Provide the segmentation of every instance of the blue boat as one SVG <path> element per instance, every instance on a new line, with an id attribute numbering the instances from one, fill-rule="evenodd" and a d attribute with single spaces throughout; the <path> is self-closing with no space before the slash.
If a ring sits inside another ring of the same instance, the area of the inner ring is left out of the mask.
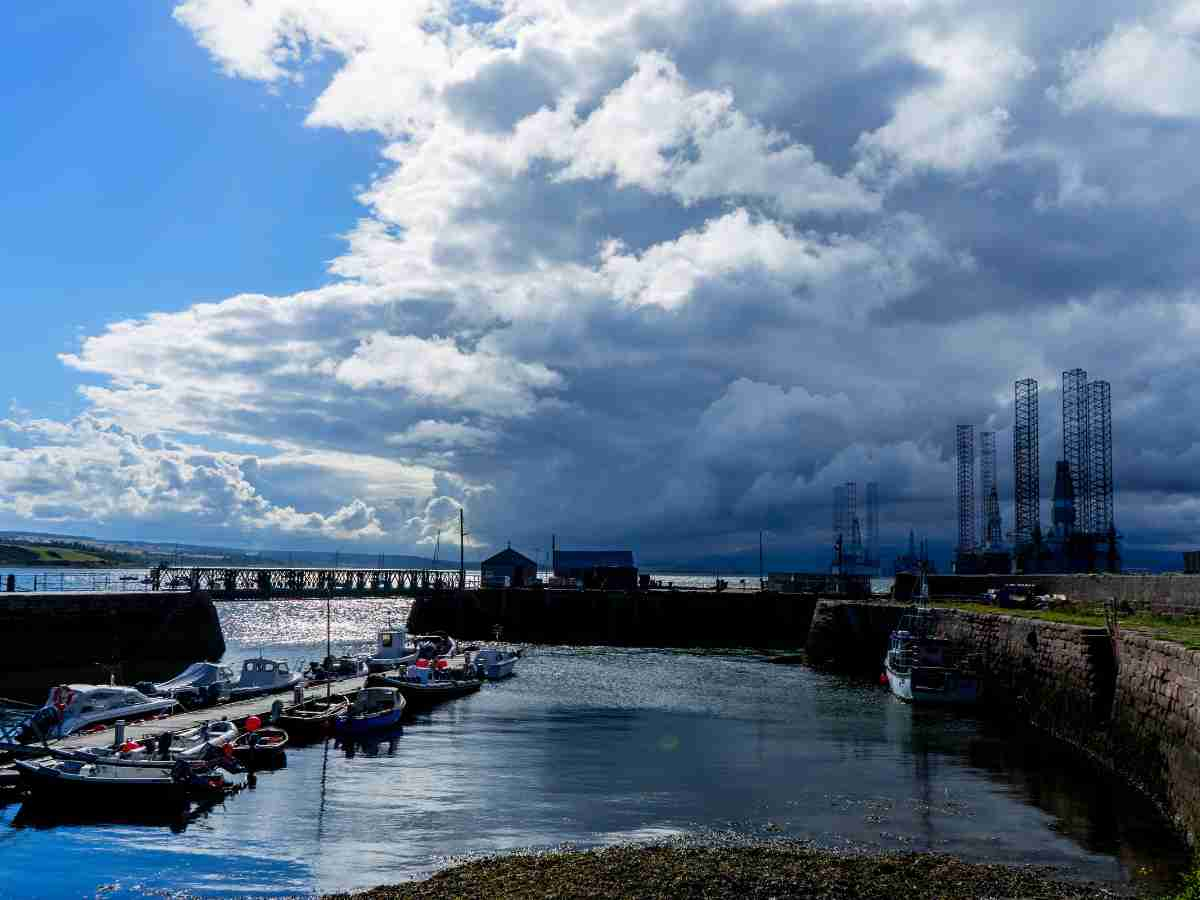
<path id="1" fill-rule="evenodd" d="M 349 704 L 347 711 L 334 720 L 334 732 L 339 735 L 352 736 L 368 734 L 379 729 L 393 727 L 400 722 L 405 706 L 405 698 L 395 688 L 374 686 L 347 693 L 345 696 Z"/>

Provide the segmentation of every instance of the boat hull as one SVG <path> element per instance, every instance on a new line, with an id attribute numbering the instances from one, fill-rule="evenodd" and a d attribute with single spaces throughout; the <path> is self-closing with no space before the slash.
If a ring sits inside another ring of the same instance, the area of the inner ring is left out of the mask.
<path id="1" fill-rule="evenodd" d="M 108 804 L 131 809 L 181 810 L 187 807 L 192 792 L 187 784 L 167 779 L 141 779 L 127 778 L 115 779 L 87 777 L 59 772 L 36 764 L 19 760 L 14 763 L 31 796 L 39 802 L 48 801 L 66 807 L 101 808 Z"/>
<path id="2" fill-rule="evenodd" d="M 367 735 L 379 730 L 393 727 L 400 723 L 405 708 L 401 706 L 394 709 L 366 716 L 339 716 L 334 723 L 334 733 L 341 736 L 356 736 Z"/>
<path id="3" fill-rule="evenodd" d="M 400 657 L 374 657 L 367 660 L 366 662 L 369 673 L 380 673 L 406 666 L 415 661 L 418 654 L 414 651 L 413 653 Z"/>
<path id="4" fill-rule="evenodd" d="M 480 690 L 481 684 L 478 680 L 426 684 L 409 683 L 399 683 L 395 685 L 404 697 L 409 707 L 417 709 L 430 707 L 449 700 L 469 695 Z"/>
<path id="5" fill-rule="evenodd" d="M 515 657 L 498 662 L 480 666 L 480 672 L 481 676 L 489 680 L 500 680 L 508 677 L 514 674 L 514 669 L 516 661 Z"/>
<path id="6" fill-rule="evenodd" d="M 332 731 L 337 718 L 346 715 L 348 704 L 335 698 L 325 709 L 318 709 L 316 704 L 311 700 L 299 706 L 285 710 L 278 720 L 276 724 L 287 732 L 291 740 L 297 743 L 319 741 Z"/>
<path id="7" fill-rule="evenodd" d="M 932 670 L 916 668 L 909 672 L 897 672 L 887 665 L 886 672 L 889 686 L 893 695 L 904 701 L 919 705 L 971 705 L 977 703 L 979 696 L 979 683 L 976 677 L 957 672 L 938 671 L 935 676 Z"/>
<path id="8" fill-rule="evenodd" d="M 109 724 L 121 719 L 128 721 L 151 716 L 172 710 L 178 703 L 173 698 L 153 701 L 136 705 L 68 718 L 61 723 L 52 736 L 65 737 L 82 729 L 101 724 Z"/>

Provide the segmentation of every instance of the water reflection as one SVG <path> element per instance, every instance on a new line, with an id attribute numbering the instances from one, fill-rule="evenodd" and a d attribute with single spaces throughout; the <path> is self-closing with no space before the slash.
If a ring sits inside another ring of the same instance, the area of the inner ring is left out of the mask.
<path id="1" fill-rule="evenodd" d="M 378 757 L 381 753 L 391 756 L 395 755 L 399 739 L 403 733 L 401 726 L 391 729 L 381 730 L 374 734 L 334 739 L 335 747 L 339 747 L 344 751 L 346 758 L 351 759 L 360 754 L 369 757 Z"/>
<path id="2" fill-rule="evenodd" d="M 520 676 L 410 718 L 402 730 L 351 743 L 333 739 L 288 748 L 288 767 L 260 776 L 256 791 L 244 791 L 176 835 L 160 827 L 97 828 L 77 821 L 39 831 L 1 809 L 0 846 L 0 882 L 16 895 L 35 892 L 30 867 L 50 854 L 64 863 L 64 891 L 91 893 L 101 884 L 149 879 L 166 890 L 255 894 L 333 892 L 422 876 L 460 855 L 573 842 L 585 846 L 637 838 L 735 828 L 754 834 L 798 836 L 829 844 L 946 851 L 975 859 L 1052 864 L 1093 879 L 1125 879 L 1146 867 L 1160 879 L 1186 865 L 1186 850 L 1146 800 L 1037 735 L 960 713 L 919 710 L 897 703 L 877 685 L 766 663 L 751 654 L 694 654 L 597 648 L 538 648 L 520 662 Z M 373 637 L 374 623 L 357 619 L 341 633 Z M 266 650 L 279 655 L 298 645 L 285 641 Z M 318 604 L 312 612 L 323 629 L 324 608 Z M 307 635 L 310 623 L 298 622 L 294 631 Z"/>

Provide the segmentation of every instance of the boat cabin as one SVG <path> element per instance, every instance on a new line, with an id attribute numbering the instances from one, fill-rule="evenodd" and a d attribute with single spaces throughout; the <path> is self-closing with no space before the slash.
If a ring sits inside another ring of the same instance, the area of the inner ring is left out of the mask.
<path id="1" fill-rule="evenodd" d="M 378 645 L 374 659 L 398 659 L 412 654 L 415 648 L 410 643 L 408 633 L 404 627 L 384 629 L 378 632 Z"/>
<path id="2" fill-rule="evenodd" d="M 241 687 L 267 687 L 286 682 L 292 678 L 286 660 L 272 660 L 263 658 L 247 659 L 243 664 L 239 685 Z"/>

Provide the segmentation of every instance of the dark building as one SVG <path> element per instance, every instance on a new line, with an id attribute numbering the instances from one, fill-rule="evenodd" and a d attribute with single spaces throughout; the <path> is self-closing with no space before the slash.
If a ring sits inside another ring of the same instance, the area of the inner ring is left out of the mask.
<path id="1" fill-rule="evenodd" d="M 638 586 L 638 571 L 632 550 L 554 550 L 553 571 L 556 577 L 581 580 L 585 588 L 633 590 Z"/>
<path id="2" fill-rule="evenodd" d="M 537 576 L 537 562 L 514 550 L 510 547 L 481 562 L 481 579 L 486 587 L 490 579 L 508 578 L 510 586 L 519 587 L 530 585 Z"/>
<path id="3" fill-rule="evenodd" d="M 1184 559 L 1184 563 L 1185 573 L 1190 574 L 1200 574 L 1200 551 L 1187 551 L 1183 553 Z"/>

